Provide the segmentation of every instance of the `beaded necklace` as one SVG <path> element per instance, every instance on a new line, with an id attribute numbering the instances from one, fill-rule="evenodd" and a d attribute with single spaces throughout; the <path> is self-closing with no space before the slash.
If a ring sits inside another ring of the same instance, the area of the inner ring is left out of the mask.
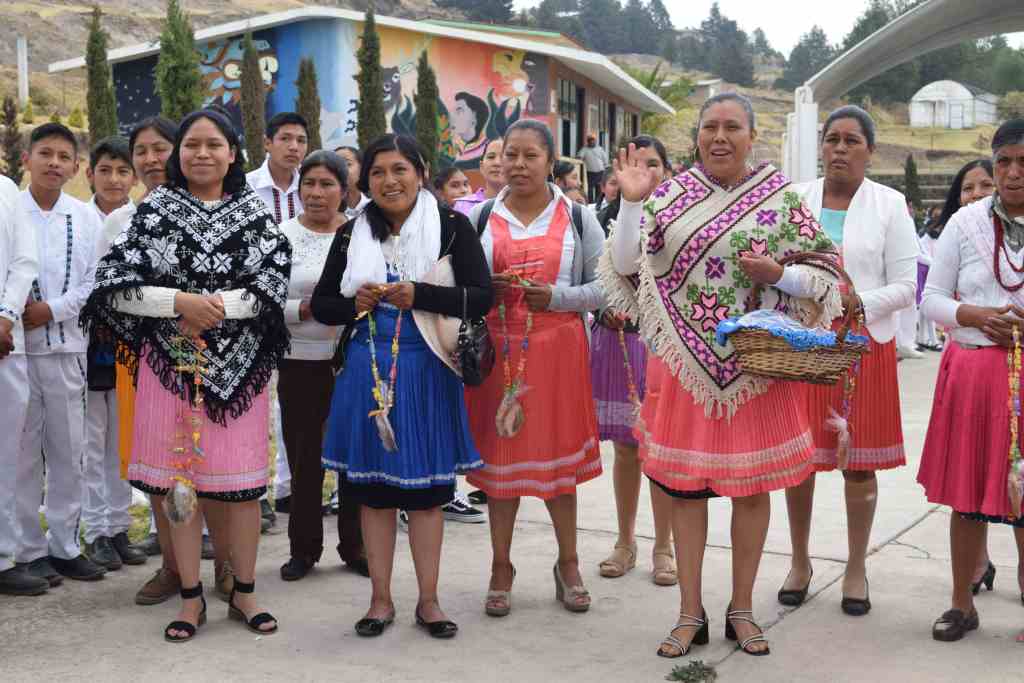
<path id="1" fill-rule="evenodd" d="M 1024 463 L 1019 445 L 1019 426 L 1021 415 L 1020 385 L 1022 361 L 1021 342 L 1021 334 L 1018 325 L 1013 325 L 1013 347 L 1007 355 L 1009 375 L 1008 400 L 1008 407 L 1010 415 L 1010 442 L 1008 455 L 1009 463 L 1009 469 L 1007 485 L 1012 517 L 1017 518 L 1021 517 L 1021 506 L 1024 495 Z"/>
<path id="2" fill-rule="evenodd" d="M 525 422 L 525 415 L 519 399 L 526 393 L 525 380 L 525 372 L 530 333 L 533 325 L 533 312 L 528 310 L 516 373 L 513 379 L 511 369 L 511 347 L 507 322 L 506 304 L 503 300 L 498 307 L 498 313 L 501 324 L 503 339 L 502 347 L 503 357 L 503 376 L 504 382 L 503 397 L 496 414 L 496 425 L 498 436 L 505 438 L 514 438 Z M 515 284 L 522 286 L 530 286 L 531 282 L 513 274 Z"/>
<path id="3" fill-rule="evenodd" d="M 993 222 L 996 245 L 993 254 L 993 268 L 997 281 L 1003 289 L 1009 292 L 1015 292 L 1020 290 L 1024 285 L 1024 280 L 1016 285 L 1008 285 L 1004 283 L 1001 275 L 1000 258 L 1001 253 L 1006 256 L 1006 261 L 1010 264 L 1011 270 L 1019 274 L 1024 273 L 1024 264 L 1020 269 L 1014 265 L 1007 252 L 1005 241 L 1005 229 L 1002 221 L 999 216 L 993 215 Z"/>
<path id="4" fill-rule="evenodd" d="M 372 393 L 377 404 L 378 408 L 367 415 L 374 419 L 377 428 L 385 450 L 392 452 L 397 451 L 397 442 L 389 417 L 390 410 L 394 406 L 399 352 L 399 339 L 402 321 L 402 314 L 399 310 L 391 346 L 392 361 L 389 374 L 389 385 L 384 382 L 380 375 L 376 357 L 376 324 L 372 312 L 368 317 L 371 371 L 374 383 Z"/>
<path id="5" fill-rule="evenodd" d="M 635 381 L 633 369 L 630 359 L 625 337 L 625 332 L 622 327 L 617 330 L 619 344 L 623 355 L 623 359 L 627 380 L 628 399 L 632 407 L 632 421 L 635 421 L 639 414 L 641 407 L 641 403 Z"/>
<path id="6" fill-rule="evenodd" d="M 192 518 L 198 506 L 194 480 L 194 466 L 203 462 L 205 455 L 201 445 L 204 400 L 201 391 L 202 378 L 206 370 L 205 343 L 199 336 L 189 339 L 180 335 L 172 340 L 171 354 L 175 363 L 179 388 L 186 397 L 178 405 L 176 413 L 176 426 L 171 450 L 175 458 L 174 467 L 178 473 L 173 478 L 173 483 L 163 502 L 165 512 L 172 523 L 179 525 L 187 524 Z M 185 376 L 188 372 L 192 374 L 193 397 L 190 402 L 184 389 Z M 186 421 L 186 405 L 189 416 Z"/>

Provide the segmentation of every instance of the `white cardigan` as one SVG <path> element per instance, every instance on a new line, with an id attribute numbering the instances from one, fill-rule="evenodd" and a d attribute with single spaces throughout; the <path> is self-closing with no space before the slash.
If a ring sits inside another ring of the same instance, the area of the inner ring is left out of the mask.
<path id="1" fill-rule="evenodd" d="M 846 213 L 841 251 L 845 270 L 849 274 L 864 305 L 866 322 L 870 335 L 876 342 L 884 344 L 892 340 L 898 327 L 898 311 L 914 305 L 917 282 L 917 260 L 920 249 L 913 221 L 909 215 L 904 194 L 865 178 L 854 196 Z M 794 186 L 815 216 L 820 217 L 822 211 L 824 178 Z"/>

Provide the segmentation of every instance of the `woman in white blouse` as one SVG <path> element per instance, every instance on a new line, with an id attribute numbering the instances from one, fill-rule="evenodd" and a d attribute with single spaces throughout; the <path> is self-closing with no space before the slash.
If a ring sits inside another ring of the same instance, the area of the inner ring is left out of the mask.
<path id="1" fill-rule="evenodd" d="M 871 609 L 865 563 L 878 495 L 876 471 L 903 466 L 905 460 L 896 365 L 895 337 L 900 310 L 914 304 L 918 247 L 914 225 L 908 213 L 903 195 L 864 177 L 875 146 L 875 124 L 868 113 L 856 106 L 844 106 L 831 113 L 825 123 L 821 146 L 825 176 L 798 189 L 834 244 L 839 248 L 843 264 L 857 291 L 843 295 L 844 308 L 859 311 L 871 340 L 871 348 L 860 363 L 848 418 L 848 446 L 840 449 L 840 434 L 830 426 L 832 411 L 841 412 L 844 399 L 844 381 L 832 386 L 804 385 L 805 404 L 815 448 L 814 467 L 816 471 L 842 470 L 847 517 L 848 557 L 842 589 L 841 609 L 850 616 L 862 616 Z M 815 478 L 813 474 L 799 485 L 786 490 L 792 546 L 792 568 L 777 596 L 782 605 L 800 605 L 806 597 L 812 574 L 809 546 Z"/>
<path id="2" fill-rule="evenodd" d="M 345 160 L 331 151 L 318 151 L 304 159 L 299 172 L 299 193 L 304 212 L 281 225 L 281 230 L 292 244 L 293 256 L 285 318 L 291 333 L 291 349 L 279 366 L 278 397 L 281 409 L 282 429 L 292 477 L 292 498 L 288 527 L 290 558 L 280 569 L 282 579 L 292 581 L 303 578 L 319 560 L 323 551 L 322 498 L 324 470 L 321 464 L 324 425 L 329 414 L 334 383 L 331 363 L 339 328 L 322 324 L 311 316 L 311 296 L 320 277 L 335 235 L 347 220 L 343 209 L 349 183 Z M 341 558 L 352 564 L 365 563 L 357 536 L 353 550 Z M 342 518 L 339 514 L 339 536 L 351 545 L 353 540 L 349 535 L 358 532 L 358 524 L 342 533 Z"/>
<path id="3" fill-rule="evenodd" d="M 995 194 L 960 209 L 945 226 L 937 244 L 922 304 L 927 317 L 950 330 L 951 339 L 942 360 L 918 477 L 930 502 L 947 505 L 952 509 L 950 534 L 953 584 L 951 607 L 933 624 L 933 639 L 953 642 L 980 625 L 973 600 L 972 581 L 979 556 L 983 553 L 986 522 L 1002 522 L 1013 525 L 1019 552 L 1024 554 L 1024 519 L 1020 515 L 1020 484 L 1007 476 L 1021 468 L 1009 462 L 1011 420 L 1020 423 L 1020 386 L 1009 387 L 1007 349 L 1015 346 L 1014 331 L 1020 333 L 1024 307 L 1024 118 L 1005 122 L 992 139 Z M 1017 396 L 1016 415 L 1010 412 L 1011 396 Z M 1019 496 L 1014 503 L 1008 492 L 1013 490 Z"/>

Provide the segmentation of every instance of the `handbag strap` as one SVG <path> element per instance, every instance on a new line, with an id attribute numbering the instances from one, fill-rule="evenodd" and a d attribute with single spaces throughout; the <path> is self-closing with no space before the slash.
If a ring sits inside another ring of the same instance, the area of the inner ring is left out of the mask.
<path id="1" fill-rule="evenodd" d="M 468 301 L 468 293 L 466 287 L 462 287 L 462 320 L 466 321 L 467 317 Z"/>

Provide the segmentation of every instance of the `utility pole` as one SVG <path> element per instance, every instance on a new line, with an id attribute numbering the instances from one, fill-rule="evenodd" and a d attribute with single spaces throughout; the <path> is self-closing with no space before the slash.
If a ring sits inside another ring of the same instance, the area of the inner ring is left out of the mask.
<path id="1" fill-rule="evenodd" d="M 18 36 L 17 43 L 18 94 L 19 108 L 24 108 L 29 99 L 29 78 L 28 65 L 27 42 L 25 36 Z"/>

